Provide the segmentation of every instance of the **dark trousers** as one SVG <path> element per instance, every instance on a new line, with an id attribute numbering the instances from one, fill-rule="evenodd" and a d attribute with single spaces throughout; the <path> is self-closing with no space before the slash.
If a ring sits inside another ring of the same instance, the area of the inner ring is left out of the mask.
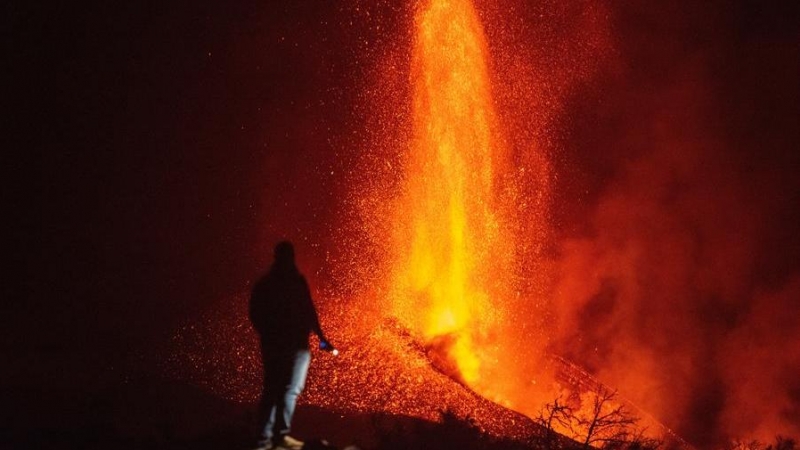
<path id="1" fill-rule="evenodd" d="M 264 370 L 264 385 L 259 410 L 260 442 L 265 443 L 289 434 L 297 400 L 304 387 L 311 357 L 309 349 L 280 350 L 272 348 L 267 344 L 262 342 L 262 358 Z"/>

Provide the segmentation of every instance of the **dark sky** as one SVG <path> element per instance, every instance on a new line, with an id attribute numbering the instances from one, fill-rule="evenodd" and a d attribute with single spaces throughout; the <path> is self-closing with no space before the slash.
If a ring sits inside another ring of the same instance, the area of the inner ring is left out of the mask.
<path id="1" fill-rule="evenodd" d="M 4 122 L 11 130 L 10 153 L 22 156 L 9 162 L 8 219 L 15 225 L 9 252 L 15 264 L 0 322 L 9 331 L 2 348 L 12 358 L 2 373 L 13 383 L 38 383 L 37 370 L 69 360 L 69 370 L 103 365 L 160 344 L 176 325 L 205 305 L 247 290 L 247 284 L 267 264 L 272 243 L 285 236 L 308 245 L 302 263 L 313 276 L 320 268 L 345 188 L 342 175 L 357 157 L 362 112 L 355 107 L 369 70 L 405 19 L 385 6 L 371 6 L 368 20 L 356 2 L 243 1 L 239 2 L 187 1 L 5 6 L 3 15 L 6 61 L 8 109 Z M 637 158 L 636 145 L 607 145 L 623 140 L 639 113 L 649 114 L 664 97 L 647 95 L 674 85 L 694 58 L 701 58 L 710 106 L 701 117 L 723 142 L 733 170 L 743 177 L 752 168 L 759 183 L 770 183 L 768 230 L 755 253 L 760 278 L 778 284 L 798 267 L 800 240 L 796 232 L 800 216 L 799 32 L 795 2 L 639 2 L 611 6 L 623 76 L 609 66 L 601 79 L 569 99 L 571 147 L 555 165 L 563 174 L 557 187 L 555 215 L 566 234 L 582 232 L 594 204 L 627 161 Z M 380 34 L 366 23 L 371 20 L 385 23 Z M 593 152 L 598 141 L 607 152 Z"/>
<path id="2" fill-rule="evenodd" d="M 348 157 L 333 150 L 353 114 L 347 106 L 360 73 L 353 52 L 346 44 L 353 30 L 343 29 L 338 5 L 313 2 L 238 2 L 234 5 L 195 1 L 163 4 L 158 2 L 117 5 L 7 6 L 12 34 L 10 71 L 15 83 L 11 123 L 24 166 L 32 163 L 32 173 L 15 174 L 22 228 L 13 253 L 22 263 L 22 286 L 15 287 L 4 318 L 21 341 L 12 341 L 10 350 L 23 359 L 32 352 L 76 356 L 83 362 L 117 358 L 127 350 L 159 341 L 192 312 L 222 297 L 247 291 L 247 284 L 269 261 L 273 242 L 283 236 L 310 244 L 327 231 L 338 191 L 332 174 L 340 173 Z M 313 261 L 313 246 L 304 257 Z"/>

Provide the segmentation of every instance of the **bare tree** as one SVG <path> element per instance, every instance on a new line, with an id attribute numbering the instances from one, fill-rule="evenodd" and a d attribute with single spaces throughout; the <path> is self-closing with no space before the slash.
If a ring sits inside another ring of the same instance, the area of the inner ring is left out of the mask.
<path id="1" fill-rule="evenodd" d="M 560 396 L 551 403 L 546 404 L 540 411 L 535 420 L 538 424 L 545 428 L 546 436 L 545 435 L 547 449 L 553 448 L 559 436 L 554 428 L 557 424 L 566 429 L 570 429 L 570 423 L 574 415 L 573 409 Z"/>
<path id="2" fill-rule="evenodd" d="M 602 389 L 591 394 L 590 404 L 582 408 L 577 408 L 560 397 L 543 407 L 536 421 L 546 429 L 547 444 L 550 449 L 557 439 L 556 427 L 566 431 L 586 449 L 593 447 L 606 449 L 651 450 L 660 448 L 664 442 L 646 436 L 643 429 L 636 427 L 639 418 L 630 413 L 625 406 L 617 402 L 617 392 Z"/>
<path id="3" fill-rule="evenodd" d="M 585 448 L 601 446 L 606 447 L 619 447 L 628 441 L 630 436 L 630 428 L 639 420 L 626 410 L 624 406 L 616 402 L 617 391 L 603 389 L 592 394 L 591 403 L 588 409 L 584 409 L 576 415 L 575 427 L 573 429 L 576 437 L 580 438 Z"/>

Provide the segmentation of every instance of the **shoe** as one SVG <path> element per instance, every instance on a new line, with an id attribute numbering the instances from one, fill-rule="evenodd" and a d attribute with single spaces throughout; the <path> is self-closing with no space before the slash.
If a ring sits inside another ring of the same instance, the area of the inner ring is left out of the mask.
<path id="1" fill-rule="evenodd" d="M 288 450 L 299 450 L 303 448 L 305 442 L 303 442 L 288 435 L 285 435 L 278 439 L 274 447 L 275 449 Z"/>

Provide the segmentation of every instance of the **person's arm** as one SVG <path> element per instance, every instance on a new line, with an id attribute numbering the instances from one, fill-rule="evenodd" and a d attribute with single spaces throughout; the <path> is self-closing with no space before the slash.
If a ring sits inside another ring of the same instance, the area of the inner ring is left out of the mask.
<path id="1" fill-rule="evenodd" d="M 303 277 L 302 281 L 304 294 L 304 305 L 307 319 L 310 330 L 316 334 L 322 342 L 329 343 L 321 328 L 317 312 L 313 302 L 307 281 Z"/>

